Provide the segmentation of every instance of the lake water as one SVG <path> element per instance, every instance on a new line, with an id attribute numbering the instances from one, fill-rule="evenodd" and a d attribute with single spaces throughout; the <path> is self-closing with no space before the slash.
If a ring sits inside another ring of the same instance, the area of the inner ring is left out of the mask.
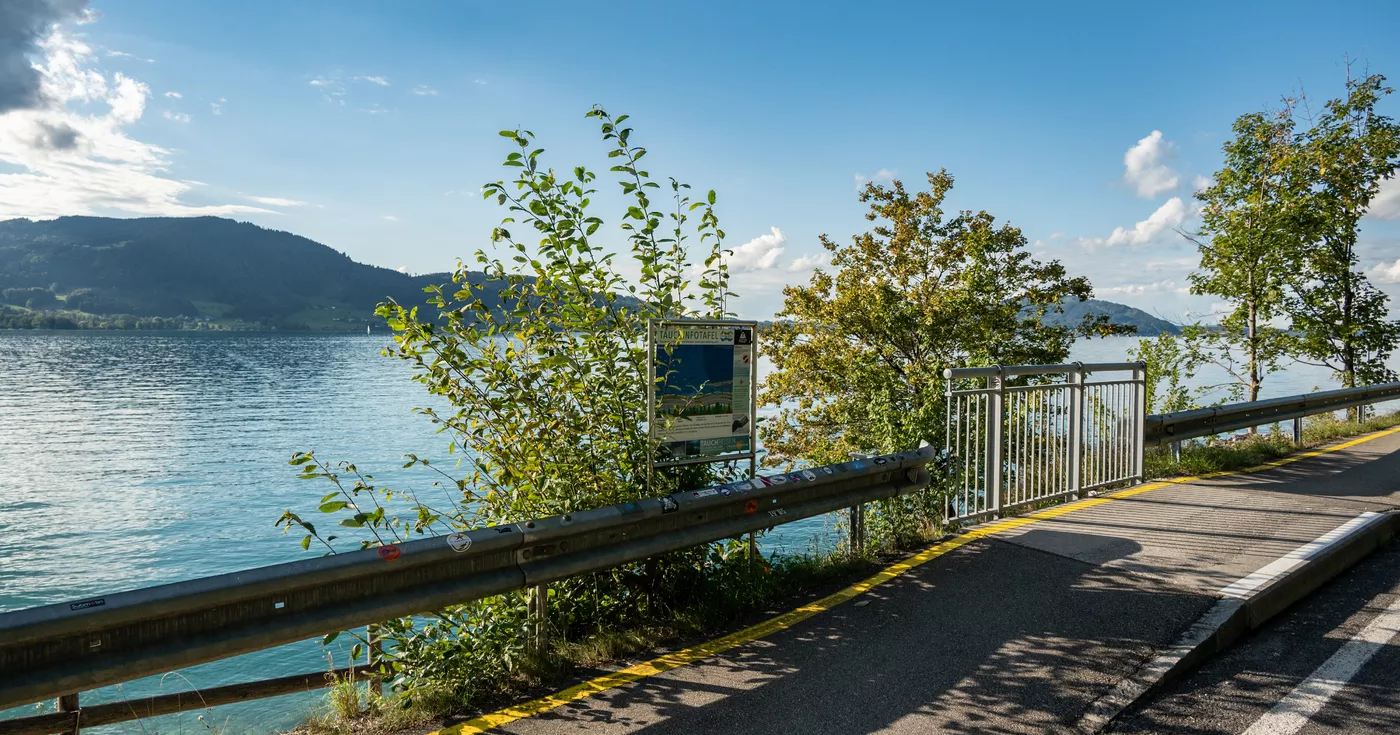
<path id="1" fill-rule="evenodd" d="M 410 380 L 410 365 L 379 355 L 385 336 L 257 333 L 142 333 L 0 332 L 0 612 L 304 558 L 297 535 L 285 536 L 272 525 L 283 509 L 310 510 L 326 489 L 298 481 L 286 462 L 292 451 L 314 449 L 322 459 L 350 459 L 391 487 L 431 482 L 423 475 L 398 469 L 404 452 L 446 461 L 445 441 L 413 408 L 430 402 L 423 388 Z M 324 667 L 326 651 L 314 642 L 306 642 L 83 695 L 85 704 L 296 673 Z M 211 719 L 228 733 L 267 732 L 294 727 L 321 698 L 315 693 L 216 708 Z M 828 519 L 812 519 L 779 528 L 764 544 L 769 550 L 806 550 L 830 528 Z M 1267 379 L 1266 397 L 1334 386 L 1325 369 L 1301 367 Z M 206 732 L 194 712 L 103 729 L 112 732 Z M 1072 358 L 1085 362 L 1123 361 L 1135 337 L 1078 343 Z M 331 649 L 338 665 L 345 663 L 346 648 Z"/>

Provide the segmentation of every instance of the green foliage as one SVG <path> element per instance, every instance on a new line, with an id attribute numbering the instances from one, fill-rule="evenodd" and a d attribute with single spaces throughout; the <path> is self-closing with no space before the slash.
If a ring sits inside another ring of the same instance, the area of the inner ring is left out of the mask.
<path id="1" fill-rule="evenodd" d="M 1199 363 L 1184 338 L 1168 333 L 1163 333 L 1152 339 L 1144 339 L 1128 350 L 1129 360 L 1145 362 L 1146 366 L 1145 400 L 1147 413 L 1152 414 L 1182 411 L 1197 407 L 1193 400 L 1193 390 L 1187 387 L 1187 383 L 1194 380 Z"/>
<path id="2" fill-rule="evenodd" d="M 514 149 L 504 162 L 516 178 L 485 185 L 484 194 L 510 213 L 493 232 L 494 250 L 477 252 L 478 274 L 459 264 L 453 288 L 425 287 L 434 316 L 392 299 L 377 309 L 395 331 L 394 344 L 386 353 L 413 364 L 416 379 L 451 408 L 419 410 L 447 436 L 460 462 L 446 471 L 412 455 L 404 466 L 437 473 L 431 499 L 384 488 L 349 462 L 331 465 L 308 451 L 291 458 L 303 479 L 330 482 L 335 489 L 320 500 L 320 512 L 338 521 L 339 545 L 314 522 L 288 510 L 277 524 L 304 532 L 301 545 L 333 552 L 346 542 L 367 548 L 418 536 L 563 514 L 700 486 L 718 479 L 715 467 L 701 465 L 651 472 L 648 459 L 655 449 L 646 430 L 648 318 L 727 317 L 728 283 L 714 193 L 692 200 L 688 186 L 672 179 L 663 187 L 639 164 L 647 152 L 633 143 L 625 119 L 595 108 L 591 113 L 609 147 L 610 171 L 627 204 L 614 223 L 630 246 L 630 268 L 606 248 L 605 220 L 595 212 L 596 174 L 581 166 L 564 175 L 543 165 L 543 151 L 528 130 L 502 131 Z M 526 597 L 513 593 L 378 625 L 395 687 L 412 697 L 445 696 L 459 704 L 483 696 L 536 664 L 526 648 Z M 564 641 L 673 614 L 720 598 L 743 603 L 750 566 L 737 541 L 706 546 L 550 585 L 551 625 Z M 692 242 L 706 253 L 697 268 L 689 257 Z"/>
<path id="3" fill-rule="evenodd" d="M 1308 242 L 1302 251 L 1288 304 L 1294 329 L 1299 333 L 1299 351 L 1303 358 L 1332 368 L 1337 379 L 1346 387 L 1397 379 L 1385 363 L 1400 341 L 1400 322 L 1389 318 L 1388 297 L 1369 283 L 1364 273 L 1357 270 L 1356 247 L 1360 221 L 1378 191 L 1381 180 L 1393 176 L 1400 163 L 1400 125 L 1375 111 L 1376 105 L 1393 91 L 1379 74 L 1360 79 L 1347 79 L 1346 96 L 1328 101 L 1321 116 L 1295 143 L 1302 168 L 1302 178 L 1310 194 L 1306 199 Z"/>
<path id="4" fill-rule="evenodd" d="M 1086 300 L 1093 294 L 1087 279 L 1067 276 L 1061 263 L 1035 261 L 1019 228 L 997 224 L 991 214 L 964 211 L 947 218 L 942 206 L 954 178 L 944 172 L 928 175 L 930 190 L 910 194 L 898 180 L 889 189 L 872 183 L 859 195 L 876 227 L 842 247 L 824 235 L 820 242 L 832 256 L 833 274 L 818 269 L 807 286 L 788 286 L 780 319 L 765 335 L 761 348 L 775 368 L 762 386 L 761 401 L 784 406 L 777 418 L 763 423 L 761 436 L 773 462 L 809 461 L 823 463 L 846 460 L 851 452 L 888 452 L 914 447 L 921 439 L 939 445 L 945 428 L 942 370 L 951 366 L 1063 362 L 1076 335 L 1123 333 L 1102 315 L 1086 315 L 1076 326 L 1048 324 L 1043 317 L 1060 312 L 1066 299 Z"/>
<path id="5" fill-rule="evenodd" d="M 946 426 L 943 369 L 952 366 L 1062 362 L 1076 336 L 1125 333 L 1132 329 L 1110 324 L 1107 314 L 1086 314 L 1076 325 L 1054 324 L 1046 316 L 1062 314 L 1066 301 L 1087 299 L 1093 294 L 1087 278 L 1069 277 L 1061 263 L 1035 261 L 1019 228 L 998 224 L 989 213 L 964 211 L 948 217 L 942 209 L 954 177 L 943 171 L 928 176 L 930 190 L 911 193 L 897 180 L 888 188 L 870 183 L 860 195 L 876 227 L 843 247 L 824 235 L 820 242 L 831 255 L 832 273 L 818 269 L 808 285 L 786 287 L 784 308 L 760 345 L 774 368 L 761 386 L 760 401 L 782 407 L 778 416 L 759 425 L 769 464 L 846 461 L 851 453 L 899 451 L 917 446 L 921 440 L 940 446 Z M 943 488 L 936 487 L 911 495 L 874 504 L 866 519 L 875 543 L 905 543 L 937 533 L 943 521 Z"/>
<path id="6" fill-rule="evenodd" d="M 1284 314 L 1285 290 L 1305 238 L 1299 226 L 1305 189 L 1297 173 L 1298 163 L 1293 151 L 1294 121 L 1291 104 L 1272 114 L 1253 113 L 1242 116 L 1233 125 L 1235 137 L 1223 146 L 1225 164 L 1209 187 L 1196 194 L 1202 204 L 1200 229 L 1193 238 L 1200 254 L 1199 270 L 1190 276 L 1192 294 L 1218 296 L 1232 306 L 1214 330 L 1197 329 L 1188 334 L 1188 341 L 1199 350 L 1213 354 L 1213 361 L 1233 375 L 1245 400 L 1257 400 L 1264 376 L 1281 369 L 1293 345 L 1288 332 L 1271 323 Z"/>
<path id="7" fill-rule="evenodd" d="M 1291 358 L 1329 367 L 1344 387 L 1395 379 L 1385 362 L 1400 343 L 1400 321 L 1390 319 L 1387 296 L 1370 284 L 1358 267 L 1356 248 L 1360 222 L 1383 179 L 1393 176 L 1400 163 L 1400 125 L 1374 111 L 1380 100 L 1392 92 L 1379 74 L 1361 79 L 1348 79 L 1345 97 L 1330 100 L 1308 129 L 1299 131 L 1296 100 L 1287 100 L 1277 112 L 1244 114 L 1234 124 L 1235 137 L 1224 146 L 1225 164 L 1210 187 L 1200 193 L 1203 224 L 1195 239 L 1201 254 L 1200 271 L 1192 276 L 1192 292 L 1223 297 L 1232 307 L 1216 328 L 1187 329 L 1187 341 L 1196 355 L 1225 369 L 1236 381 L 1235 397 L 1256 401 L 1263 378 Z"/>

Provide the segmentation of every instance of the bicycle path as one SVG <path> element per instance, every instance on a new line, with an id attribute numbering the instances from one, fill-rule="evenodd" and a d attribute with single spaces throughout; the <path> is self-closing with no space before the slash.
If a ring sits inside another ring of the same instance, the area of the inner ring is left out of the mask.
<path id="1" fill-rule="evenodd" d="M 925 551 L 874 578 L 744 631 L 615 672 L 548 697 L 445 728 L 440 735 L 493 732 L 533 735 L 572 733 L 754 733 L 859 732 L 1038 733 L 1075 721 L 1091 703 L 1173 641 L 1221 597 L 1221 589 L 1366 512 L 1400 509 L 1400 428 L 1291 457 L 1264 471 L 1147 485 L 981 526 Z"/>

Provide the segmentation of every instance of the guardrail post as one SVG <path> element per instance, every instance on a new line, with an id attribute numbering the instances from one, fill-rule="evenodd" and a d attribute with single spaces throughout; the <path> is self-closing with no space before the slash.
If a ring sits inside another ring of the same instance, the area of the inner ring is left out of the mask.
<path id="1" fill-rule="evenodd" d="M 1084 381 L 1085 373 L 1082 363 L 1076 361 L 1074 371 L 1067 374 L 1070 396 L 1069 421 L 1068 431 L 1069 435 L 1069 482 L 1068 489 L 1078 497 L 1083 497 L 1082 483 L 1083 423 L 1084 397 Z"/>
<path id="2" fill-rule="evenodd" d="M 865 531 L 864 526 L 864 508 L 863 503 L 849 507 L 849 554 L 853 559 L 861 554 L 864 544 Z"/>
<path id="3" fill-rule="evenodd" d="M 1302 435 L 1303 421 L 1302 417 L 1293 418 L 1292 425 L 1293 444 L 1301 446 L 1302 442 Z"/>
<path id="4" fill-rule="evenodd" d="M 1182 448 L 1182 442 L 1178 441 L 1174 441 L 1169 443 L 1172 458 L 1174 462 L 1179 463 L 1181 462 Z"/>
<path id="5" fill-rule="evenodd" d="M 1144 480 L 1145 423 L 1146 415 L 1146 363 L 1139 361 L 1133 372 L 1134 388 L 1133 445 L 1133 475 L 1137 483 L 1141 484 Z"/>
<path id="6" fill-rule="evenodd" d="M 381 638 L 378 626 L 371 624 L 366 629 L 367 648 L 366 655 L 368 664 L 371 668 L 368 678 L 368 685 L 371 692 L 376 695 L 383 696 L 383 680 L 377 670 L 377 666 L 381 663 L 383 654 Z"/>
<path id="7" fill-rule="evenodd" d="M 531 649 L 538 655 L 546 654 L 548 643 L 548 584 L 540 584 L 531 588 L 528 594 L 528 610 L 530 621 L 529 633 Z"/>
<path id="8" fill-rule="evenodd" d="M 74 713 L 72 732 L 75 735 L 80 732 L 80 721 L 81 713 L 79 693 L 75 693 L 58 697 L 56 701 L 56 708 L 58 712 L 69 712 Z"/>
<path id="9" fill-rule="evenodd" d="M 1002 366 L 993 366 L 997 374 L 988 378 L 988 412 L 987 477 L 987 497 L 988 509 L 994 517 L 1000 517 L 1003 503 L 1003 474 L 1004 394 L 1004 379 Z"/>

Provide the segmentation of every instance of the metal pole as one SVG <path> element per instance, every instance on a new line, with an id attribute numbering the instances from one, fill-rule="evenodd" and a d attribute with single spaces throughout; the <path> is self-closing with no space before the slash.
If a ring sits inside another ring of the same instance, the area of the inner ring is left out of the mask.
<path id="1" fill-rule="evenodd" d="M 1076 362 L 1074 370 L 1066 375 L 1069 386 L 1070 401 L 1068 435 L 1069 451 L 1068 465 L 1069 479 L 1069 489 L 1079 497 L 1083 497 L 1082 481 L 1083 427 L 1084 397 L 1084 369 L 1082 363 Z"/>
<path id="2" fill-rule="evenodd" d="M 1302 442 L 1302 434 L 1303 422 L 1302 417 L 1298 417 L 1293 420 L 1292 424 L 1293 444 L 1301 446 Z"/>
<path id="3" fill-rule="evenodd" d="M 1133 476 L 1140 485 L 1144 479 L 1145 423 L 1146 413 L 1145 391 L 1146 381 L 1146 365 L 1143 361 L 1133 371 L 1134 381 L 1133 385 L 1134 393 L 1133 428 Z"/>
<path id="4" fill-rule="evenodd" d="M 988 378 L 990 391 L 988 395 L 988 421 L 987 472 L 989 509 L 995 517 L 1000 517 L 1003 503 L 1003 445 L 1004 399 L 1004 382 L 1001 365 L 995 366 L 996 375 Z"/>
<path id="5" fill-rule="evenodd" d="M 1182 448 L 1182 443 L 1178 441 L 1176 442 L 1171 442 L 1170 445 L 1171 454 L 1174 462 L 1179 463 L 1181 462 Z"/>

